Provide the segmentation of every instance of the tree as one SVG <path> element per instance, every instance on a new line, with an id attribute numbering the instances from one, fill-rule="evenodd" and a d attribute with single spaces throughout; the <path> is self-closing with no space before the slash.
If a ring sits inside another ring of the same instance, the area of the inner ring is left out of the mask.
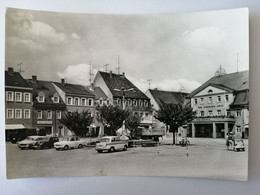
<path id="1" fill-rule="evenodd" d="M 89 126 L 92 124 L 93 120 L 93 118 L 88 110 L 85 110 L 81 112 L 80 113 L 76 111 L 77 112 L 66 112 L 59 121 L 63 124 L 75 134 L 75 135 L 80 136 L 86 136 L 86 133 L 88 133 Z"/>
<path id="2" fill-rule="evenodd" d="M 139 126 L 141 121 L 141 117 L 139 115 L 132 113 L 128 116 L 128 117 L 125 122 L 126 128 L 127 129 L 130 131 L 130 136 L 133 137 L 133 133 L 136 131 Z"/>
<path id="3" fill-rule="evenodd" d="M 116 131 L 121 127 L 122 127 L 123 123 L 130 114 L 130 111 L 126 110 L 124 110 L 120 107 L 115 105 L 105 105 L 97 107 L 97 120 L 103 124 L 105 128 L 105 134 L 110 135 L 116 135 Z"/>
<path id="4" fill-rule="evenodd" d="M 155 114 L 155 118 L 164 123 L 170 126 L 170 132 L 173 132 L 173 144 L 175 144 L 175 133 L 179 127 L 183 125 L 184 123 L 188 123 L 189 122 L 195 118 L 196 112 L 194 111 L 193 110 L 189 103 L 183 104 L 185 103 L 181 103 L 175 104 L 173 103 L 167 104 L 163 102 L 161 102 L 161 104 L 160 108 Z"/>

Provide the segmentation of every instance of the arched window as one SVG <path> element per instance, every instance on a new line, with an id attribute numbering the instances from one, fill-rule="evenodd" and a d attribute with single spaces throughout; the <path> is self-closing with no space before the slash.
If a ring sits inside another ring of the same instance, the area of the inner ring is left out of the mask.
<path id="1" fill-rule="evenodd" d="M 212 93 L 213 91 L 214 90 L 210 89 L 209 88 L 208 93 Z"/>
<path id="2" fill-rule="evenodd" d="M 45 100 L 45 94 L 43 92 L 39 92 L 38 97 L 38 102 L 44 102 Z"/>

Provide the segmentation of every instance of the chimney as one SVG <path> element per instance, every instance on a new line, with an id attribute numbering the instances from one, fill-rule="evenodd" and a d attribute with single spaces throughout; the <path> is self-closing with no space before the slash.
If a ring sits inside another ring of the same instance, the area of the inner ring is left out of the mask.
<path id="1" fill-rule="evenodd" d="M 8 74 L 13 74 L 13 72 L 14 72 L 12 67 L 8 67 Z"/>
<path id="2" fill-rule="evenodd" d="M 65 79 L 61 79 L 61 83 L 64 87 L 65 83 Z"/>
<path id="3" fill-rule="evenodd" d="M 125 78 L 125 72 L 122 72 L 122 74 Z"/>
<path id="4" fill-rule="evenodd" d="M 112 78 L 112 71 L 110 71 L 110 78 Z"/>
<path id="5" fill-rule="evenodd" d="M 155 88 L 153 89 L 157 91 L 158 89 L 159 88 Z"/>
<path id="6" fill-rule="evenodd" d="M 37 81 L 37 76 L 33 75 L 32 78 L 32 82 L 36 83 Z"/>

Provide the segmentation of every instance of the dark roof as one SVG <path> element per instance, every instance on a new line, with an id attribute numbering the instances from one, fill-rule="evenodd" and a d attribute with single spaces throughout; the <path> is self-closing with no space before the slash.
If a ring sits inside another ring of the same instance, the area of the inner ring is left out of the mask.
<path id="1" fill-rule="evenodd" d="M 34 106 L 37 107 L 42 106 L 47 108 L 48 107 L 52 108 L 55 104 L 55 107 L 65 108 L 66 106 L 61 97 L 59 96 L 59 103 L 54 103 L 52 99 L 50 99 L 54 96 L 55 92 L 58 96 L 59 95 L 55 88 L 52 81 L 42 81 L 38 80 L 33 82 L 31 79 L 28 79 L 27 81 L 29 85 L 33 88 L 33 96 Z M 43 92 L 45 95 L 45 102 L 43 103 L 38 102 L 36 99 L 37 95 L 38 97 L 39 92 Z"/>
<path id="2" fill-rule="evenodd" d="M 108 73 L 99 71 L 100 74 L 106 84 L 114 97 L 121 97 L 123 96 L 122 91 L 118 91 L 114 90 L 117 89 L 121 90 L 122 88 L 126 89 L 130 89 L 133 88 L 133 90 L 129 91 L 125 91 L 125 96 L 126 98 L 139 99 L 144 99 L 149 100 L 149 98 L 142 92 L 131 82 L 123 75 L 120 75 L 112 73 Z"/>
<path id="3" fill-rule="evenodd" d="M 73 95 L 83 95 L 93 97 L 94 95 L 95 97 L 94 92 L 92 92 L 84 86 L 75 84 L 71 84 L 65 83 L 63 84 L 56 82 L 53 83 L 57 86 L 63 91 L 68 94 Z"/>
<path id="4" fill-rule="evenodd" d="M 159 106 L 161 105 L 161 101 L 167 104 L 173 103 L 174 104 L 183 103 L 185 99 L 185 98 L 188 94 L 189 93 L 179 92 L 168 91 L 158 90 L 153 90 L 149 89 L 149 91 L 155 100 L 156 102 Z"/>
<path id="5" fill-rule="evenodd" d="M 103 100 L 108 98 L 101 88 L 99 87 L 94 87 L 95 99 L 99 99 L 102 98 Z"/>
<path id="6" fill-rule="evenodd" d="M 30 87 L 26 81 L 21 75 L 19 72 L 14 72 L 10 73 L 7 71 L 5 71 L 5 86 L 21 87 L 30 88 Z"/>
<path id="7" fill-rule="evenodd" d="M 242 91 L 238 91 L 236 94 L 235 98 L 233 102 L 230 106 L 231 107 L 239 107 L 248 106 L 249 104 L 249 92 L 248 90 L 244 90 Z"/>
<path id="8" fill-rule="evenodd" d="M 210 85 L 221 88 L 233 91 L 238 91 L 242 90 L 249 89 L 249 71 L 242 71 L 240 72 L 232 73 L 223 75 L 221 76 L 217 76 L 213 77 L 206 82 L 198 88 L 196 89 L 192 92 L 190 94 L 191 98 L 193 96 L 205 88 Z"/>

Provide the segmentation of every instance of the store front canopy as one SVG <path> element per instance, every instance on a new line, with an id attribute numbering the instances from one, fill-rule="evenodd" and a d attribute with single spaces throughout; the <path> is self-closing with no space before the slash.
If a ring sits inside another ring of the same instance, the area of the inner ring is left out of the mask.
<path id="1" fill-rule="evenodd" d="M 25 129 L 24 125 L 22 124 L 6 124 L 5 127 L 6 130 L 14 130 L 21 129 Z"/>

